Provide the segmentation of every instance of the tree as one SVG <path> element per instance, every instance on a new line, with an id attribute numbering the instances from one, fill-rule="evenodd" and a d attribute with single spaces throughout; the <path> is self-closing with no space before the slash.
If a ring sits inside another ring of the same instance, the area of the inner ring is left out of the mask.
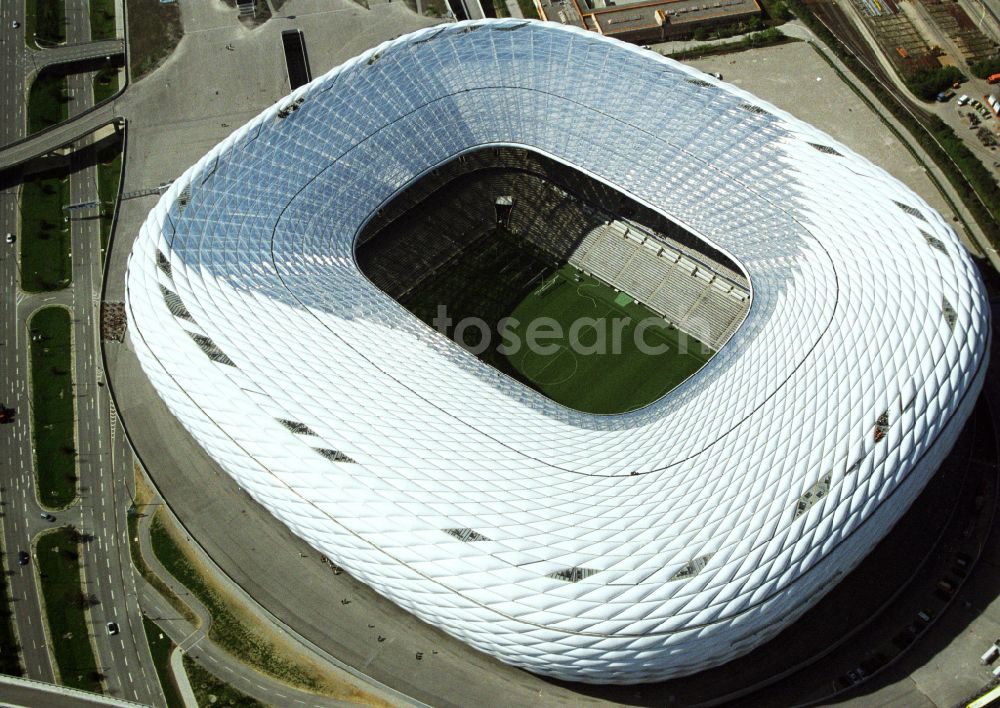
<path id="1" fill-rule="evenodd" d="M 934 100 L 937 94 L 950 88 L 955 83 L 965 80 L 964 75 L 956 67 L 942 67 L 935 69 L 926 69 L 917 72 L 907 80 L 907 85 L 918 98 L 927 101 Z"/>
<path id="2" fill-rule="evenodd" d="M 74 607 L 80 609 L 85 609 L 99 604 L 99 601 L 95 594 L 89 594 L 79 589 L 70 597 L 70 604 Z"/>
<path id="3" fill-rule="evenodd" d="M 1000 57 L 993 57 L 977 61 L 970 66 L 971 71 L 976 77 L 984 79 L 993 74 L 1000 73 Z"/>

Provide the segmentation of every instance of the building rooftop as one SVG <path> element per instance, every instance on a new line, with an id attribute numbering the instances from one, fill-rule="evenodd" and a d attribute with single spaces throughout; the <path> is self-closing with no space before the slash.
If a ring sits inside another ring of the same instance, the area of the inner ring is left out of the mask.
<path id="1" fill-rule="evenodd" d="M 617 4 L 603 0 L 537 0 L 544 19 L 597 32 L 604 35 L 613 36 L 643 31 L 654 31 L 664 25 L 689 25 L 709 21 L 715 21 L 729 17 L 735 18 L 758 13 L 762 10 L 756 0 L 658 0 L 651 2 L 629 2 Z"/>

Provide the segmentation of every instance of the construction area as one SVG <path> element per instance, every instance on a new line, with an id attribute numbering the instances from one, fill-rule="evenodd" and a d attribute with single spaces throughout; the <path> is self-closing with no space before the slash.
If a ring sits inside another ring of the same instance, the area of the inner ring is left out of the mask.
<path id="1" fill-rule="evenodd" d="M 910 79 L 920 71 L 937 69 L 946 66 L 954 66 L 964 73 L 974 63 L 997 56 L 1000 46 L 983 31 L 985 16 L 978 22 L 973 21 L 964 7 L 953 0 L 851 0 L 851 6 L 855 16 L 863 22 L 875 39 L 878 45 L 904 79 Z"/>

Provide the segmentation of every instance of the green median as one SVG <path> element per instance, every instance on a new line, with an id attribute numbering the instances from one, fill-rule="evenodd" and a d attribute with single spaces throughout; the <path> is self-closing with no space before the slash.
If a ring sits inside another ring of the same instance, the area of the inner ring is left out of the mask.
<path id="1" fill-rule="evenodd" d="M 114 0 L 89 0 L 90 21 L 91 29 L 91 39 L 95 41 L 113 39 L 116 37 L 115 17 L 115 5 Z"/>
<path id="2" fill-rule="evenodd" d="M 72 372 L 71 326 L 69 311 L 62 306 L 47 306 L 35 312 L 28 322 L 30 341 L 30 369 L 32 430 L 38 500 L 44 507 L 55 510 L 67 507 L 76 499 L 77 491 L 73 379 Z"/>
<path id="3" fill-rule="evenodd" d="M 103 677 L 98 668 L 88 630 L 87 609 L 98 601 L 95 597 L 85 592 L 81 584 L 80 561 L 80 534 L 70 526 L 43 533 L 38 539 L 35 552 L 38 574 L 43 595 L 51 650 L 55 658 L 61 685 L 101 694 Z"/>
<path id="4" fill-rule="evenodd" d="M 176 646 L 157 624 L 143 614 L 143 624 L 152 658 L 166 701 L 167 708 L 183 708 L 184 704 L 170 666 L 170 657 Z M 206 702 L 199 702 L 200 705 L 206 705 Z M 208 703 L 213 703 L 209 699 Z"/>
<path id="5" fill-rule="evenodd" d="M 21 189 L 21 232 L 19 240 L 21 289 L 27 292 L 46 292 L 67 288 L 72 281 L 71 240 L 69 222 L 64 207 L 69 205 L 70 198 L 68 173 L 59 171 L 30 176 L 24 182 Z"/>
<path id="6" fill-rule="evenodd" d="M 33 80 L 29 93 L 27 107 L 27 113 L 28 135 L 33 134 L 64 121 L 68 118 L 68 105 L 70 101 L 68 86 L 67 74 L 63 71 L 51 70 L 44 70 Z"/>
<path id="7" fill-rule="evenodd" d="M 119 137 L 114 143 L 98 151 L 97 156 L 97 182 L 100 205 L 100 228 L 102 257 L 106 250 L 117 204 L 122 164 L 122 142 Z"/>
<path id="8" fill-rule="evenodd" d="M 54 44 L 65 42 L 66 36 L 65 32 L 66 22 L 64 0 L 25 0 L 24 42 L 31 48 L 45 48 Z"/>
<path id="9" fill-rule="evenodd" d="M 21 677 L 24 673 L 20 658 L 20 649 L 17 639 L 12 608 L 12 599 L 6 573 L 0 577 L 0 674 Z M 9 564 L 14 559 L 7 559 Z"/>

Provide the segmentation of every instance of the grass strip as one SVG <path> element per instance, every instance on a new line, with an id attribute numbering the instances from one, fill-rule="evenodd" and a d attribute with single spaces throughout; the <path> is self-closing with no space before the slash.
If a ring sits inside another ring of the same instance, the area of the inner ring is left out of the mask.
<path id="1" fill-rule="evenodd" d="M 6 572 L 0 575 L 0 674 L 20 677 L 25 674 L 20 659 L 20 648 L 17 641 L 12 608 L 12 599 Z"/>
<path id="2" fill-rule="evenodd" d="M 535 19 L 540 19 L 538 12 L 533 0 L 517 0 L 517 3 L 521 11 L 524 18 Z"/>
<path id="3" fill-rule="evenodd" d="M 32 431 L 38 495 L 40 503 L 48 509 L 63 509 L 76 499 L 76 463 L 70 313 L 62 306 L 47 306 L 36 311 L 29 320 L 28 327 L 31 336 L 30 357 Z"/>
<path id="4" fill-rule="evenodd" d="M 102 257 L 106 250 L 117 203 L 122 164 L 122 143 L 120 137 L 114 145 L 108 146 L 97 153 L 97 181 L 100 206 L 100 232 Z"/>
<path id="5" fill-rule="evenodd" d="M 160 516 L 155 515 L 150 530 L 151 541 L 155 554 L 167 570 L 202 602 L 212 615 L 212 625 L 208 635 L 215 643 L 257 670 L 290 684 L 310 690 L 324 690 L 321 679 L 298 664 L 282 656 L 275 645 L 263 637 L 251 624 L 254 620 L 238 612 L 233 606 L 230 600 L 207 582 L 186 552 L 166 527 Z"/>
<path id="6" fill-rule="evenodd" d="M 96 598 L 85 593 L 81 585 L 79 533 L 70 527 L 63 527 L 39 536 L 36 546 L 37 568 L 45 604 L 45 611 L 51 644 L 62 685 L 96 693 L 102 693 L 102 675 L 98 670 L 88 631 L 86 609 L 96 602 Z"/>
<path id="7" fill-rule="evenodd" d="M 68 106 L 69 102 L 67 77 L 65 73 L 55 71 L 43 70 L 34 80 L 30 88 L 27 107 L 27 113 L 28 135 L 33 134 L 64 121 L 68 118 Z"/>
<path id="8" fill-rule="evenodd" d="M 153 662 L 166 700 L 166 708 L 183 708 L 184 704 L 170 666 L 170 656 L 176 646 L 154 621 L 143 615 L 143 624 Z"/>
<path id="9" fill-rule="evenodd" d="M 138 524 L 140 516 L 131 512 L 128 517 L 129 538 L 130 550 L 133 564 L 147 582 L 167 600 L 169 604 L 189 622 L 194 625 L 198 624 L 197 616 L 173 591 L 159 576 L 152 572 L 142 555 L 138 539 L 139 537 Z"/>
<path id="10" fill-rule="evenodd" d="M 95 105 L 108 99 L 118 92 L 119 88 L 118 71 L 118 66 L 109 63 L 98 71 L 94 76 L 93 89 L 94 101 Z"/>
<path id="11" fill-rule="evenodd" d="M 64 0 L 25 0 L 25 18 L 24 27 L 26 44 L 32 48 L 65 42 L 65 29 L 66 25 Z"/>
<path id="12" fill-rule="evenodd" d="M 27 292 L 42 292 L 59 290 L 67 287 L 72 280 L 70 227 L 63 208 L 69 204 L 69 178 L 63 171 L 28 177 L 21 187 L 21 232 L 19 241 L 21 289 Z"/>
<path id="13" fill-rule="evenodd" d="M 183 658 L 183 664 L 196 699 L 199 706 L 238 706 L 242 708 L 263 708 L 264 704 L 250 697 L 224 682 L 185 654 Z"/>
<path id="14" fill-rule="evenodd" d="M 147 582 L 168 601 L 168 603 L 192 625 L 198 625 L 198 619 L 194 612 L 183 602 L 163 580 L 150 569 L 141 551 L 138 526 L 142 514 L 138 511 L 149 506 L 150 494 L 143 481 L 137 464 L 134 472 L 136 481 L 135 504 L 129 511 L 127 518 L 130 552 L 133 564 Z"/>
<path id="15" fill-rule="evenodd" d="M 114 0 L 89 0 L 90 16 L 91 38 L 94 41 L 113 39 L 116 37 L 115 16 L 115 9 Z"/>
<path id="16" fill-rule="evenodd" d="M 800 41 L 796 38 L 788 37 L 777 28 L 773 27 L 757 32 L 752 32 L 736 42 L 719 42 L 700 45 L 693 48 L 669 54 L 669 57 L 678 60 L 691 60 L 709 56 L 733 53 L 767 46 L 771 46 Z"/>

